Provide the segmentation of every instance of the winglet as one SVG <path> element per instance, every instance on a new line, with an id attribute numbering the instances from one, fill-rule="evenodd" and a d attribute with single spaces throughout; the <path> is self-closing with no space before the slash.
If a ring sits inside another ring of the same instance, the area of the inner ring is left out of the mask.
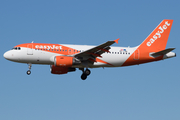
<path id="1" fill-rule="evenodd" d="M 120 38 L 117 39 L 113 41 L 116 42 L 118 45 L 118 42 Z"/>

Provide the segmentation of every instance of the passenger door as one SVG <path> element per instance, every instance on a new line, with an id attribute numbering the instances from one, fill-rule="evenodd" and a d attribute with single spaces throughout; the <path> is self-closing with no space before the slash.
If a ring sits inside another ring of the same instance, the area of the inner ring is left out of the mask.
<path id="1" fill-rule="evenodd" d="M 27 47 L 27 55 L 33 55 L 33 44 L 28 44 Z"/>

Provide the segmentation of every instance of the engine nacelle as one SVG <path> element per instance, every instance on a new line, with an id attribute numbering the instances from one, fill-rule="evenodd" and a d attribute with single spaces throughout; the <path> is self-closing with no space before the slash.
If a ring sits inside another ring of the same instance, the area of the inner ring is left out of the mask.
<path id="1" fill-rule="evenodd" d="M 76 65 L 81 63 L 81 61 L 73 57 L 67 56 L 55 56 L 54 60 L 54 64 L 55 66 L 66 67 L 71 67 L 72 65 Z"/>
<path id="2" fill-rule="evenodd" d="M 76 70 L 75 68 L 71 68 L 70 66 L 70 68 L 66 67 L 61 67 L 53 65 L 51 65 L 51 73 L 54 74 L 67 74 L 68 72 L 72 72 Z"/>

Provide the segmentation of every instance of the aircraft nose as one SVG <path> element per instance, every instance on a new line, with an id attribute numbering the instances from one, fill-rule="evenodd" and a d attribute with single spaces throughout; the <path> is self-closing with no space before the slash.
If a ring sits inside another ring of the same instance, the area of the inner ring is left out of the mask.
<path id="1" fill-rule="evenodd" d="M 10 55 L 11 56 L 8 50 L 7 52 L 5 52 L 3 56 L 4 56 L 5 59 L 10 59 Z"/>

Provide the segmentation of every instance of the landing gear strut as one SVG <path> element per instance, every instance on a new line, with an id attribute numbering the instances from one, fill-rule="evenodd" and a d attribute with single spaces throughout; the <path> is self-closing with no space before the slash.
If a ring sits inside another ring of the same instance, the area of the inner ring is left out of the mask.
<path id="1" fill-rule="evenodd" d="M 82 70 L 83 74 L 82 72 L 81 79 L 84 80 L 88 77 L 86 76 L 89 76 L 91 72 L 89 69 L 86 69 L 85 72 L 83 67 L 82 69 L 79 70 Z"/>
<path id="2" fill-rule="evenodd" d="M 31 70 L 32 64 L 28 64 L 28 66 L 29 70 L 26 72 L 28 76 L 29 75 L 31 74 Z"/>

